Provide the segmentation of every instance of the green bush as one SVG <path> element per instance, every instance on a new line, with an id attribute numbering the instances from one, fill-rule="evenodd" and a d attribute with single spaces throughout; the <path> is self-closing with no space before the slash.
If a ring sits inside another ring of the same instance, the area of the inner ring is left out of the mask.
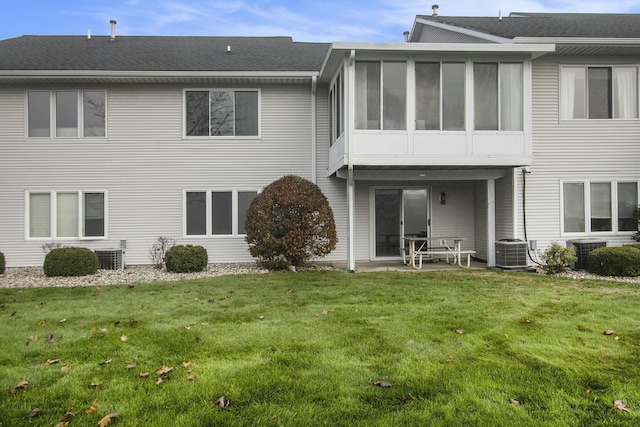
<path id="1" fill-rule="evenodd" d="M 623 246 L 621 247 L 605 247 L 596 249 L 589 253 L 587 261 L 587 271 L 591 273 L 606 276 L 618 276 L 631 277 L 640 276 L 640 249 L 630 246 Z"/>
<path id="2" fill-rule="evenodd" d="M 203 246 L 185 245 L 178 245 L 172 247 L 167 251 L 164 259 L 166 268 L 167 271 L 179 273 L 194 272 L 202 271 L 207 267 L 208 261 L 208 255 L 206 250 Z"/>
<path id="3" fill-rule="evenodd" d="M 6 264 L 5 261 L 5 257 L 3 253 L 1 251 L 0 254 L 0 274 L 3 274 L 5 271 Z"/>
<path id="4" fill-rule="evenodd" d="M 43 268 L 44 273 L 47 277 L 62 276 L 82 276 L 95 274 L 99 267 L 99 263 L 98 256 L 88 248 L 76 247 L 53 248 L 45 257 Z"/>
<path id="5" fill-rule="evenodd" d="M 543 252 L 542 257 L 545 264 L 542 267 L 547 274 L 557 274 L 567 270 L 570 262 L 575 262 L 577 258 L 574 246 L 565 247 L 554 241 L 552 245 Z"/>
<path id="6" fill-rule="evenodd" d="M 254 198 L 246 214 L 246 238 L 251 255 L 255 257 L 259 265 L 269 269 L 276 269 L 301 266 L 312 257 L 323 257 L 336 247 L 337 237 L 333 212 L 327 199 L 317 185 L 299 176 L 288 175 L 273 182 Z"/>

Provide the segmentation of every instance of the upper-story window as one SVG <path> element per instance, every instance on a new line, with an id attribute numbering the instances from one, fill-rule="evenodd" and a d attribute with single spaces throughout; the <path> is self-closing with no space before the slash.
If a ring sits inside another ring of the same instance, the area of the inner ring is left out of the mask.
<path id="1" fill-rule="evenodd" d="M 336 77 L 330 88 L 329 95 L 329 114 L 330 136 L 330 144 L 332 145 L 343 134 L 344 130 L 343 114 L 344 110 L 344 85 L 341 71 Z"/>
<path id="2" fill-rule="evenodd" d="M 244 136 L 259 136 L 259 90 L 228 90 L 185 90 L 185 136 L 239 137 Z"/>
<path id="3" fill-rule="evenodd" d="M 418 62 L 415 66 L 416 104 L 416 130 L 465 130 L 465 63 Z"/>
<path id="4" fill-rule="evenodd" d="M 474 130 L 523 131 L 523 63 L 474 63 Z"/>
<path id="5" fill-rule="evenodd" d="M 28 238 L 48 238 L 62 239 L 66 238 L 85 239 L 106 238 L 106 191 L 65 191 L 61 192 L 51 191 L 35 191 L 26 193 L 26 205 Z"/>
<path id="6" fill-rule="evenodd" d="M 356 120 L 356 129 L 402 130 L 406 130 L 406 99 L 407 95 L 406 62 L 382 61 L 369 62 L 365 61 L 358 61 L 355 66 L 356 76 L 356 104 L 355 108 Z"/>
<path id="7" fill-rule="evenodd" d="M 612 67 L 594 66 L 572 66 L 561 66 L 560 77 L 560 87 L 561 119 L 631 119 L 638 118 L 638 74 L 636 66 L 616 66 Z"/>
<path id="8" fill-rule="evenodd" d="M 47 91 L 27 91 L 28 137 L 85 138 L 106 137 L 106 92 L 102 90 L 67 90 Z"/>

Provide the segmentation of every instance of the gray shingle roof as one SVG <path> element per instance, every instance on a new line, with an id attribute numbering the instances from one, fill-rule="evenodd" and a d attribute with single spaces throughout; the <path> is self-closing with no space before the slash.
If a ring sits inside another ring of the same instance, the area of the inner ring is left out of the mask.
<path id="1" fill-rule="evenodd" d="M 298 43 L 287 37 L 195 37 L 179 36 L 157 37 L 135 36 L 118 36 L 111 42 L 109 35 L 89 38 L 82 36 L 24 36 L 0 41 L 0 70 L 93 70 L 116 71 L 218 71 L 222 72 L 237 71 L 298 72 L 319 71 L 330 44 L 320 43 Z M 231 52 L 227 52 L 227 46 L 231 47 Z"/>
<path id="2" fill-rule="evenodd" d="M 446 24 L 466 29 L 474 30 L 484 33 L 510 39 L 517 37 L 569 37 L 592 38 L 640 38 L 640 14 L 591 14 L 565 13 L 553 14 L 512 12 L 509 17 L 503 17 L 501 21 L 497 17 L 469 17 L 418 15 L 417 18 Z"/>

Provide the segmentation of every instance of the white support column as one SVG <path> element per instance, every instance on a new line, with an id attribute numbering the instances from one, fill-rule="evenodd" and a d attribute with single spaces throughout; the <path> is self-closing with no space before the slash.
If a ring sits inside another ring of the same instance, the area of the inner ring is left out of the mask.
<path id="1" fill-rule="evenodd" d="M 347 209 L 348 221 L 347 256 L 347 272 L 355 272 L 355 261 L 354 238 L 355 233 L 354 229 L 355 219 L 354 221 L 355 213 L 355 184 L 353 174 L 353 166 L 349 165 L 348 169 L 347 190 Z"/>
<path id="2" fill-rule="evenodd" d="M 311 157 L 312 168 L 311 173 L 311 179 L 313 183 L 317 183 L 317 125 L 316 102 L 317 80 L 317 76 L 312 76 L 311 89 Z"/>
<path id="3" fill-rule="evenodd" d="M 495 267 L 496 262 L 495 257 L 495 238 L 496 230 L 495 217 L 496 213 L 495 186 L 495 179 L 491 179 L 487 181 L 487 267 Z"/>

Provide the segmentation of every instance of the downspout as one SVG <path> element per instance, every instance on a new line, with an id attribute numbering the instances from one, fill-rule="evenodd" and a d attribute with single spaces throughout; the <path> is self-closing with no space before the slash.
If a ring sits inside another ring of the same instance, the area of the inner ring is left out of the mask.
<path id="1" fill-rule="evenodd" d="M 513 168 L 512 171 L 512 235 L 513 239 L 518 239 L 519 234 L 518 197 L 518 179 L 517 168 Z"/>
<path id="2" fill-rule="evenodd" d="M 312 76 L 311 87 L 311 147 L 312 151 L 311 156 L 311 163 L 312 168 L 311 175 L 311 179 L 313 183 L 317 183 L 317 119 L 316 115 L 317 113 L 316 108 L 317 76 Z"/>
<path id="3" fill-rule="evenodd" d="M 347 190 L 348 233 L 347 252 L 347 257 L 348 265 L 346 271 L 351 273 L 355 272 L 355 254 L 354 243 L 355 233 L 354 229 L 355 225 L 355 193 L 354 170 L 352 158 L 353 148 L 353 139 L 349 134 L 353 127 L 354 120 L 355 92 L 355 71 L 354 67 L 355 61 L 355 50 L 351 50 L 348 65 L 348 78 L 349 88 L 347 124 L 345 131 L 345 136 L 348 137 L 347 144 L 347 165 L 348 169 Z"/>

